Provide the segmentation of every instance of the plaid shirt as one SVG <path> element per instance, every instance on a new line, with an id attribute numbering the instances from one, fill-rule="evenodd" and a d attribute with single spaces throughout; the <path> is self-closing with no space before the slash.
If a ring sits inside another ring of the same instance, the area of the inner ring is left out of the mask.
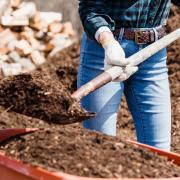
<path id="1" fill-rule="evenodd" d="M 169 14 L 171 4 L 171 0 L 79 0 L 79 12 L 82 22 L 84 29 L 90 38 L 94 39 L 95 34 L 98 29 L 103 26 L 109 27 L 112 31 L 116 28 L 122 28 L 120 27 L 129 28 L 146 28 L 155 27 L 166 24 L 167 19 Z M 172 1 L 178 5 L 180 4 L 180 0 Z"/>

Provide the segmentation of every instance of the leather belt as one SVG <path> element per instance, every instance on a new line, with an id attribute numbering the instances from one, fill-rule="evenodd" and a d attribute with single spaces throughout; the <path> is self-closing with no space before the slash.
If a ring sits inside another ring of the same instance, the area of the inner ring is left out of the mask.
<path id="1" fill-rule="evenodd" d="M 124 32 L 123 37 L 129 40 L 134 40 L 138 45 L 143 44 L 145 44 L 152 43 L 166 35 L 166 32 L 165 27 L 161 27 L 159 28 L 154 28 L 153 30 L 153 28 L 149 30 L 145 30 L 129 29 L 124 29 Z M 121 29 L 117 29 L 112 33 L 117 37 L 118 37 L 120 33 Z"/>

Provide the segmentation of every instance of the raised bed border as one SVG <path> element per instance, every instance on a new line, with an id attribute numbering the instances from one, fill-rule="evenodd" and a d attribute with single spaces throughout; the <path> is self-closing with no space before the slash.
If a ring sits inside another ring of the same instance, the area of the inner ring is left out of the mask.
<path id="1" fill-rule="evenodd" d="M 81 177 L 60 172 L 51 172 L 39 167 L 34 167 L 28 164 L 25 164 L 19 160 L 9 157 L 5 155 L 5 152 L 1 151 L 0 152 L 0 180 L 5 180 L 3 179 L 10 180 L 144 180 L 141 178 L 106 178 L 108 179 L 102 178 L 95 178 Z M 139 143 L 135 141 L 127 140 L 127 142 L 131 143 L 150 150 L 160 155 L 167 156 L 169 160 L 173 160 L 177 165 L 180 165 L 180 154 L 170 152 L 161 150 L 157 148 L 140 143 Z M 180 176 L 175 178 L 147 178 L 147 180 L 180 180 Z M 7 137 L 6 139 L 15 135 L 14 132 L 18 129 L 8 129 L 8 133 L 6 133 Z M 22 133 L 15 134 L 17 135 L 24 134 L 24 130 L 20 129 Z M 37 130 L 36 128 L 35 131 Z"/>

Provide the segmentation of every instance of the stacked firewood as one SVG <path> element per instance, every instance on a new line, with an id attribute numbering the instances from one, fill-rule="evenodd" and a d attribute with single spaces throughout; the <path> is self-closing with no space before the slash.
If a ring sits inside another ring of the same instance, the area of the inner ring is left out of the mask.
<path id="1" fill-rule="evenodd" d="M 32 2 L 20 2 L 20 0 L 6 0 L 6 3 L 0 3 L 0 64 L 1 74 L 4 76 L 15 75 L 24 72 L 28 72 L 34 70 L 38 66 L 44 63 L 49 56 L 51 57 L 55 55 L 55 54 L 73 43 L 76 36 L 71 23 L 69 22 L 62 23 L 62 17 L 61 13 L 53 12 L 43 12 L 37 11 L 36 5 Z"/>

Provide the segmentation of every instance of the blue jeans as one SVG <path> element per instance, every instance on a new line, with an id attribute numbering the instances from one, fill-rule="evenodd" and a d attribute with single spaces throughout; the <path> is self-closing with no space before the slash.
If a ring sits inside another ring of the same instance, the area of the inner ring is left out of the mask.
<path id="1" fill-rule="evenodd" d="M 139 71 L 137 72 L 125 82 L 111 82 L 82 99 L 81 104 L 86 110 L 97 113 L 97 117 L 83 122 L 84 127 L 92 130 L 99 131 L 108 135 L 116 136 L 116 130 L 117 114 L 121 99 L 122 94 L 124 93 L 128 104 L 128 107 L 132 115 L 136 130 L 137 138 L 139 142 L 154 146 L 161 149 L 170 150 L 171 132 L 171 109 L 169 85 L 166 62 L 167 56 L 165 48 L 141 64 L 139 66 Z M 86 34 L 84 34 L 82 39 L 80 63 L 78 73 L 78 88 L 103 72 L 104 62 L 104 50 L 97 42 L 88 38 Z M 133 41 L 125 39 L 121 33 L 117 39 L 125 51 L 126 57 L 129 57 L 148 45 L 138 45 Z"/>

